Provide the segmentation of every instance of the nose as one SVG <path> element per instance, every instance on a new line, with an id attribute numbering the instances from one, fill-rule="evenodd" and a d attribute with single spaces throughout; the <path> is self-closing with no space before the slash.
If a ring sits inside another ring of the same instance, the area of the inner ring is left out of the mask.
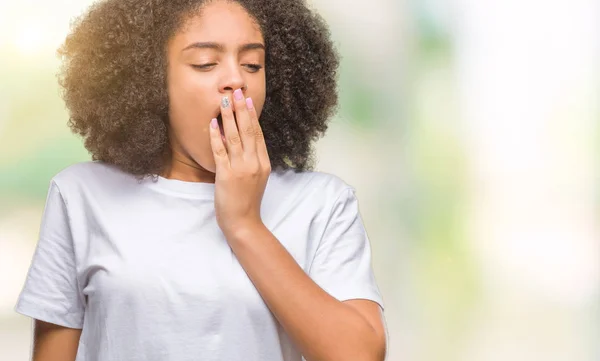
<path id="1" fill-rule="evenodd" d="M 219 91 L 222 93 L 229 93 L 241 88 L 245 91 L 246 84 L 240 69 L 236 64 L 231 66 L 227 67 L 223 75 Z"/>

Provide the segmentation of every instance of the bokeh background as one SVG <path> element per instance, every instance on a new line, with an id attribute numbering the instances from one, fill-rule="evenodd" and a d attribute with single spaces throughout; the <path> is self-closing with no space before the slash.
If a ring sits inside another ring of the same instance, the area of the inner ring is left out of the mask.
<path id="1" fill-rule="evenodd" d="M 337 174 L 357 189 L 361 210 L 372 244 L 374 268 L 384 297 L 390 341 L 388 361 L 600 360 L 600 195 L 600 106 L 600 3 L 596 0 L 369 0 L 311 0 L 328 22 L 343 58 L 340 80 L 341 107 L 325 138 L 318 143 L 318 170 Z M 32 327 L 30 320 L 12 311 L 35 247 L 45 197 L 51 177 L 72 163 L 90 159 L 78 138 L 68 132 L 68 115 L 61 100 L 55 76 L 59 64 L 54 52 L 69 30 L 70 19 L 82 13 L 91 0 L 24 0 L 0 2 L 0 261 L 0 360 L 28 360 Z"/>

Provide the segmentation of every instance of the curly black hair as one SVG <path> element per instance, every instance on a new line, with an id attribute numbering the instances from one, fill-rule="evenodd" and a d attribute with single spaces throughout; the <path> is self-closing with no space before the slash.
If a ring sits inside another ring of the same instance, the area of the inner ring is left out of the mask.
<path id="1" fill-rule="evenodd" d="M 71 31 L 58 51 L 63 63 L 58 75 L 63 97 L 70 114 L 68 125 L 73 132 L 83 137 L 86 149 L 91 153 L 92 159 L 110 163 L 129 173 L 142 177 L 159 174 L 165 167 L 171 153 L 167 132 L 169 105 L 167 90 L 167 61 L 166 44 L 182 27 L 187 19 L 198 13 L 209 0 L 104 0 L 95 3 L 73 23 Z M 266 45 L 266 100 L 260 119 L 272 167 L 299 171 L 310 170 L 314 167 L 313 142 L 324 135 L 329 120 L 336 110 L 338 100 L 337 89 L 337 73 L 339 65 L 339 56 L 333 44 L 325 21 L 302 0 L 230 0 L 241 4 L 260 26 Z"/>

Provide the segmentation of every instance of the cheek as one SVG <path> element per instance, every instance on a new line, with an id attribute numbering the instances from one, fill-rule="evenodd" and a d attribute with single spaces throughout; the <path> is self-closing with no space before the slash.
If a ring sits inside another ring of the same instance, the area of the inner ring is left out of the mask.
<path id="1" fill-rule="evenodd" d="M 198 98 L 199 98 L 201 94 L 198 84 L 195 83 L 191 77 L 180 76 L 178 77 L 173 77 L 169 84 L 169 96 L 173 103 L 178 104 L 193 104 L 194 102 L 198 102 Z"/>
<path id="2" fill-rule="evenodd" d="M 259 91 L 249 92 L 251 93 L 246 95 L 251 97 L 258 116 L 260 117 L 263 109 L 264 109 L 265 99 L 266 95 L 264 89 L 265 88 L 261 89 L 257 90 Z"/>
<path id="3" fill-rule="evenodd" d="M 262 111 L 264 107 L 264 103 L 265 101 L 264 97 L 263 97 L 256 100 L 253 99 L 253 101 L 255 108 L 257 112 L 258 117 L 260 118 Z"/>
<path id="4" fill-rule="evenodd" d="M 207 107 L 207 99 L 209 99 L 209 92 L 206 85 L 191 74 L 184 76 L 175 76 L 169 83 L 169 101 L 171 115 L 179 118 L 198 117 L 206 113 Z"/>

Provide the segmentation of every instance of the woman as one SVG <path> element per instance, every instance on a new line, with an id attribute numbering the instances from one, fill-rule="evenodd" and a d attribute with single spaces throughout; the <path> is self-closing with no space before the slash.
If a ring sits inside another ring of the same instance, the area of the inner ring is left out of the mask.
<path id="1" fill-rule="evenodd" d="M 337 177 L 311 170 L 311 143 L 324 133 L 337 101 L 336 88 L 337 57 L 324 22 L 300 0 L 126 0 L 108 0 L 97 3 L 79 19 L 60 50 L 64 63 L 60 76 L 72 129 L 83 137 L 94 161 L 69 166 L 51 180 L 38 243 L 16 311 L 35 319 L 34 361 L 247 360 L 384 360 L 387 338 L 382 315 L 383 303 L 372 272 L 370 244 L 362 222 L 353 188 Z"/>

